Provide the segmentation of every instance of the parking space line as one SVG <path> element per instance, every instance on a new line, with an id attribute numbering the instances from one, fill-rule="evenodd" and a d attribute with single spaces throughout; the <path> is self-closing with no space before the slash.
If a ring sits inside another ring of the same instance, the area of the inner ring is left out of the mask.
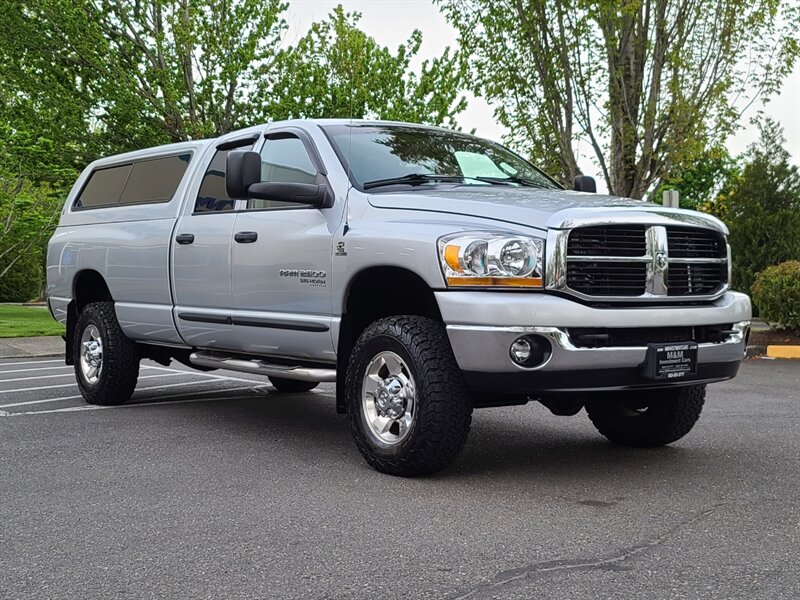
<path id="1" fill-rule="evenodd" d="M 52 375 L 31 376 L 7 379 L 0 380 L 0 383 L 6 383 L 20 381 L 36 380 L 61 377 L 74 376 L 73 371 L 69 371 L 64 373 Z"/>
<path id="2" fill-rule="evenodd" d="M 34 391 L 57 388 L 72 387 L 78 385 L 74 382 L 69 384 L 61 384 L 48 386 L 44 386 L 28 388 L 22 388 L 7 390 L 0 390 L 0 394 L 7 393 Z M 139 379 L 146 379 L 160 377 L 167 377 L 175 375 L 163 374 L 157 374 L 155 375 L 140 376 Z M 149 388 L 142 388 L 145 389 L 151 389 Z"/>
<path id="3" fill-rule="evenodd" d="M 0 416 L 18 416 L 59 413 L 76 412 L 93 410 L 116 409 L 120 409 L 164 405 L 173 405 L 189 403 L 201 403 L 228 400 L 236 400 L 252 398 L 254 396 L 233 396 L 235 397 L 212 398 L 189 399 L 181 400 L 167 400 L 155 402 L 143 403 L 135 403 L 112 406 L 106 405 L 93 405 L 69 407 L 39 411 L 31 411 L 16 413 L 10 413 L 0 414 Z"/>
<path id="4" fill-rule="evenodd" d="M 254 380 L 230 376 L 216 375 L 199 371 L 193 371 L 189 372 L 165 367 L 155 366 L 148 366 L 148 368 L 179 373 L 190 373 L 198 376 L 216 379 L 235 381 L 258 383 Z M 253 375 L 259 376 L 257 373 Z"/>
<path id="5" fill-rule="evenodd" d="M 56 402 L 67 400 L 81 399 L 83 396 L 79 394 L 77 395 L 56 398 L 52 398 L 36 400 L 0 405 L 2 409 L 14 407 Z M 267 387 L 267 384 L 250 387 L 244 386 L 235 388 L 217 389 L 196 392 L 191 395 L 196 396 L 214 393 L 240 391 L 250 389 L 254 390 L 263 387 Z M 159 399 L 163 400 L 171 398 L 179 398 L 185 395 L 180 393 L 178 394 L 172 394 L 164 396 L 159 396 Z M 155 389 L 153 388 L 141 388 L 144 389 Z M 0 409 L 0 413 L 4 412 Z"/>
<path id="6" fill-rule="evenodd" d="M 68 369 L 71 371 L 73 370 L 73 366 L 69 365 L 61 365 L 57 366 L 34 368 L 23 369 L 9 370 L 0 370 L 0 374 L 13 373 L 29 372 L 33 372 L 45 370 L 64 369 Z"/>
<path id="7" fill-rule="evenodd" d="M 25 361 L 4 363 L 0 364 L 0 367 L 5 366 L 11 366 L 33 364 L 42 364 L 58 362 L 63 364 L 65 359 L 61 358 L 63 359 L 47 360 Z"/>

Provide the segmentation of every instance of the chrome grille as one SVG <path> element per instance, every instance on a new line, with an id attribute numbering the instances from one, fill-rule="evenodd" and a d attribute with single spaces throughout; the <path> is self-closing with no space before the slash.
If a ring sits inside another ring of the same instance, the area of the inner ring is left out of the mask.
<path id="1" fill-rule="evenodd" d="M 597 261 L 599 262 L 582 262 L 570 263 L 567 272 L 567 285 L 572 289 L 588 295 L 607 296 L 639 296 L 645 293 L 646 269 L 646 264 L 627 264 Z"/>
<path id="2" fill-rule="evenodd" d="M 646 253 L 645 234 L 646 226 L 623 226 L 595 227 L 580 228 L 571 232 L 568 241 L 568 255 L 573 256 L 642 256 Z"/>
<path id="3" fill-rule="evenodd" d="M 677 225 L 676 226 L 620 225 L 580 227 L 569 232 L 566 245 L 566 288 L 586 297 L 630 299 L 637 298 L 690 298 L 707 297 L 723 291 L 728 283 L 727 244 L 722 233 L 714 230 Z"/>
<path id="4" fill-rule="evenodd" d="M 667 227 L 667 235 L 670 258 L 726 258 L 727 254 L 726 242 L 722 234 L 714 231 L 701 229 L 677 227 Z"/>

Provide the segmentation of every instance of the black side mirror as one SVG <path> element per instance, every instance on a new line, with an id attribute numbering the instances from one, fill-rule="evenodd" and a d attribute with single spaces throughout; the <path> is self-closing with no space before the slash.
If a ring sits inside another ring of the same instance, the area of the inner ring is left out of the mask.
<path id="1" fill-rule="evenodd" d="M 310 205 L 321 208 L 328 208 L 334 205 L 334 195 L 328 186 L 322 185 L 288 182 L 261 182 L 261 158 L 258 152 L 249 151 L 243 152 L 230 152 L 226 159 L 226 191 L 229 197 L 235 199 L 246 199 L 250 198 L 279 201 Z"/>
<path id="2" fill-rule="evenodd" d="M 229 153 L 226 159 L 226 191 L 229 197 L 235 199 L 243 199 L 248 198 L 248 190 L 251 185 L 261 182 L 261 157 L 257 152 L 249 151 L 238 151 Z"/>
<path id="3" fill-rule="evenodd" d="M 574 191 L 581 191 L 585 192 L 596 193 L 596 183 L 593 177 L 589 176 L 582 175 L 574 177 Z"/>
<path id="4" fill-rule="evenodd" d="M 334 202 L 334 195 L 326 185 L 321 185 L 290 182 L 260 182 L 251 185 L 248 190 L 248 197 L 252 198 L 296 203 L 310 205 L 320 208 L 330 208 Z"/>

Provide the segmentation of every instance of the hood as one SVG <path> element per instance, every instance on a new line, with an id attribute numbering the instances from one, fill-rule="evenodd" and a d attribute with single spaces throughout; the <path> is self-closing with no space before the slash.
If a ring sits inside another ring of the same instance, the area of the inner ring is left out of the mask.
<path id="1" fill-rule="evenodd" d="M 521 188 L 506 186 L 462 186 L 453 188 L 409 192 L 396 192 L 369 194 L 368 201 L 374 208 L 424 211 L 460 215 L 466 215 L 541 229 L 554 228 L 568 228 L 611 220 L 618 222 L 634 222 L 656 224 L 676 221 L 689 225 L 715 228 L 728 233 L 723 223 L 714 217 L 693 211 L 665 207 L 645 201 L 590 193 L 562 190 Z"/>

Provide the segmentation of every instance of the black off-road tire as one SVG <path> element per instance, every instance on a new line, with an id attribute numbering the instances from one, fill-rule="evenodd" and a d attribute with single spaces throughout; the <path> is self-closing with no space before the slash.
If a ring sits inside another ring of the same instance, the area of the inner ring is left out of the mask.
<path id="1" fill-rule="evenodd" d="M 292 393 L 298 393 L 310 391 L 318 386 L 318 382 L 311 382 L 274 377 L 269 377 L 270 382 L 279 392 Z"/>
<path id="2" fill-rule="evenodd" d="M 73 338 L 72 354 L 78 387 L 87 403 L 98 405 L 119 405 L 129 400 L 135 388 L 139 372 L 140 354 L 137 344 L 125 336 L 120 327 L 115 312 L 113 302 L 95 302 L 85 306 L 79 316 Z M 90 325 L 94 325 L 100 334 L 103 346 L 102 365 L 97 381 L 93 384 L 85 378 L 81 366 L 82 334 Z"/>
<path id="3" fill-rule="evenodd" d="M 689 386 L 656 390 L 648 390 L 604 394 L 586 402 L 586 410 L 590 419 L 599 432 L 611 441 L 623 445 L 641 447 L 656 447 L 672 443 L 684 437 L 693 427 L 702 412 L 706 391 L 706 385 Z"/>
<path id="4" fill-rule="evenodd" d="M 445 468 L 455 459 L 464 447 L 470 429 L 472 408 L 468 390 L 451 349 L 445 328 L 440 322 L 417 316 L 396 316 L 378 320 L 367 327 L 355 343 L 347 369 L 345 387 L 346 399 L 352 432 L 358 448 L 368 463 L 380 472 L 400 476 L 412 476 L 432 473 Z M 404 438 L 397 444 L 384 444 L 370 433 L 362 408 L 362 382 L 369 364 L 376 355 L 388 350 L 401 357 L 408 367 L 414 380 L 416 392 L 416 402 L 413 422 Z"/>

